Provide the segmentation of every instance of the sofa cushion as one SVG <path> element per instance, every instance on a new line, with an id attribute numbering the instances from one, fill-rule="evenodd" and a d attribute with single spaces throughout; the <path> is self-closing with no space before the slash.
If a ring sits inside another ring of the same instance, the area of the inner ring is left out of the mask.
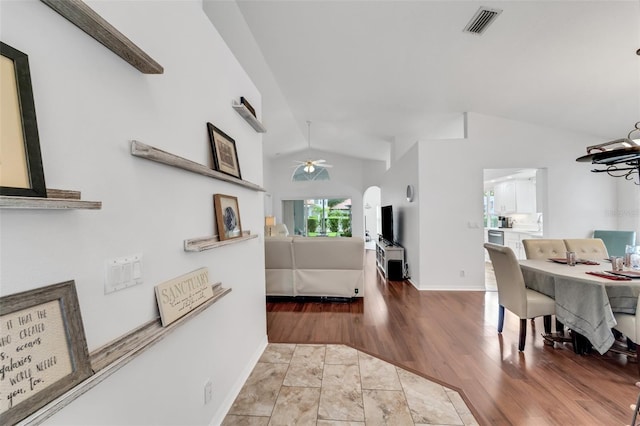
<path id="1" fill-rule="evenodd" d="M 265 269 L 286 269 L 293 270 L 292 243 L 292 237 L 265 237 Z"/>
<path id="2" fill-rule="evenodd" d="M 336 237 L 311 237 L 309 238 L 299 238 L 293 239 L 293 256 L 296 269 L 309 269 L 314 270 L 318 269 L 343 270 L 363 270 L 364 266 L 364 239 L 357 237 L 344 238 Z"/>

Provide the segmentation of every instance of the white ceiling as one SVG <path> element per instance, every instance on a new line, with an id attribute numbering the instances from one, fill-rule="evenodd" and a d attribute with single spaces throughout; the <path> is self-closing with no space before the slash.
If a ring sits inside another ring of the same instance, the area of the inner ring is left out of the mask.
<path id="1" fill-rule="evenodd" d="M 640 56 L 635 54 L 640 45 L 640 1 L 390 1 L 226 1 L 204 0 L 205 11 L 263 95 L 262 118 L 268 130 L 264 138 L 264 152 L 268 157 L 307 149 L 307 119 L 312 122 L 311 143 L 314 148 L 369 159 L 388 160 L 391 141 L 410 142 L 434 137 L 440 125 L 467 110 L 594 135 L 606 141 L 625 136 L 640 119 Z M 480 37 L 461 31 L 481 5 L 504 10 Z"/>

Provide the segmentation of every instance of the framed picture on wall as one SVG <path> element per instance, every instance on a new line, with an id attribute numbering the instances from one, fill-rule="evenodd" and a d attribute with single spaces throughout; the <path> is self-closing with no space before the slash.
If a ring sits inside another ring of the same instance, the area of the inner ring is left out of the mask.
<path id="1" fill-rule="evenodd" d="M 31 82 L 28 58 L 26 54 L 0 41 L 0 195 L 39 197 L 46 197 L 46 190 Z"/>
<path id="2" fill-rule="evenodd" d="M 219 239 L 221 241 L 229 239 L 237 238 L 242 236 L 242 230 L 238 202 L 237 197 L 220 194 L 214 194 L 214 207 Z"/>
<path id="3" fill-rule="evenodd" d="M 215 170 L 235 177 L 241 180 L 241 175 L 240 170 L 235 142 L 231 137 L 210 123 L 207 124 L 211 144 Z"/>
<path id="4" fill-rule="evenodd" d="M 6 425 L 18 422 L 61 395 L 92 375 L 86 340 L 74 280 L 6 296 L 0 297 L 0 355 L 2 359 L 2 367 L 0 377 L 0 424 Z"/>

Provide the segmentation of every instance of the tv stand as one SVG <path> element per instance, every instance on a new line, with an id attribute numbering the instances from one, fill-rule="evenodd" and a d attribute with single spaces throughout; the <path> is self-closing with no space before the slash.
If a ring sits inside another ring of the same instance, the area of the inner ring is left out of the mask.
<path id="1" fill-rule="evenodd" d="M 400 266 L 399 277 L 394 275 L 394 270 L 391 271 L 391 279 L 398 280 L 404 279 L 404 271 L 405 267 L 404 254 L 404 248 L 383 239 L 376 241 L 376 264 L 378 268 L 387 279 L 389 279 L 389 261 L 394 261 L 393 266 L 398 264 L 394 262 L 400 261 Z M 396 268 L 395 272 L 398 272 Z"/>

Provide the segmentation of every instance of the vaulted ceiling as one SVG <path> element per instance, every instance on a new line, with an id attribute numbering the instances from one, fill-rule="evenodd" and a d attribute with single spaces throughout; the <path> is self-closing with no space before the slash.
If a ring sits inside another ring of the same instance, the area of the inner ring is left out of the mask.
<path id="1" fill-rule="evenodd" d="M 640 1 L 383 1 L 226 1 L 204 0 L 204 10 L 263 94 L 262 119 L 268 130 L 264 138 L 264 153 L 269 157 L 307 149 L 307 120 L 312 121 L 311 142 L 313 148 L 369 159 L 388 160 L 390 144 L 395 141 L 412 142 L 437 136 L 437 129 L 457 115 L 470 111 L 594 135 L 606 141 L 625 136 L 640 119 L 640 57 L 635 53 L 640 46 Z M 503 10 L 481 36 L 462 31 L 480 6 Z"/>

